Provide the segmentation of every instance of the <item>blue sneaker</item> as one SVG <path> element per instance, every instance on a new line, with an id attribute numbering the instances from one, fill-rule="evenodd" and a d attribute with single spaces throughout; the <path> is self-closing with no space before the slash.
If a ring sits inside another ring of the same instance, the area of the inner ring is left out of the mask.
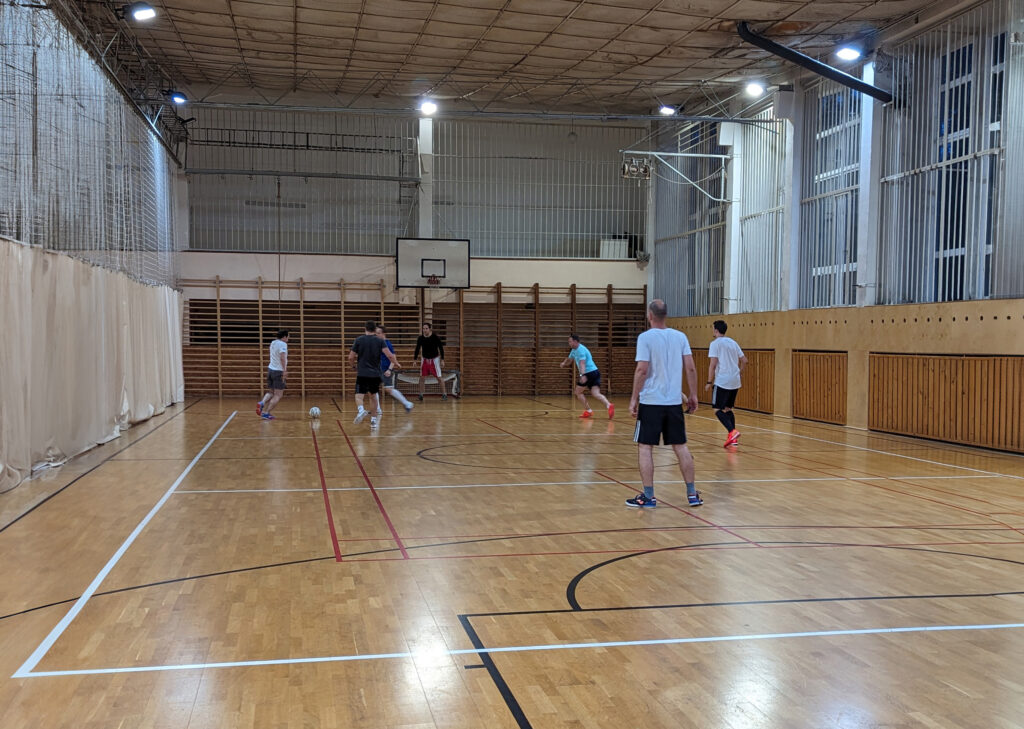
<path id="1" fill-rule="evenodd" d="M 274 418 L 276 417 L 269 413 L 263 413 L 260 417 L 265 420 L 271 420 L 276 419 Z"/>
<path id="2" fill-rule="evenodd" d="M 701 495 L 699 491 L 697 491 L 694 496 L 688 496 L 688 505 L 694 507 L 700 506 L 704 503 L 702 499 Z"/>
<path id="3" fill-rule="evenodd" d="M 657 504 L 656 498 L 649 498 L 642 494 L 640 494 L 635 497 L 625 501 L 626 507 L 639 508 L 655 508 Z"/>

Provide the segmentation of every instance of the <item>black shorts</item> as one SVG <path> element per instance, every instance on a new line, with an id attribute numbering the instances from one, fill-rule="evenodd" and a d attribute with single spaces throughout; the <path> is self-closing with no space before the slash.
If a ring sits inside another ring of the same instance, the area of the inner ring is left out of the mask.
<path id="1" fill-rule="evenodd" d="M 387 388 L 393 388 L 395 385 L 395 381 L 396 375 L 393 371 L 390 376 L 382 374 L 381 381 L 382 387 Z"/>
<path id="2" fill-rule="evenodd" d="M 286 385 L 283 376 L 283 371 L 271 369 L 268 368 L 267 383 L 268 390 L 286 390 Z"/>
<path id="3" fill-rule="evenodd" d="M 357 376 L 356 381 L 356 394 L 377 394 L 380 392 L 381 382 L 380 376 Z"/>
<path id="4" fill-rule="evenodd" d="M 674 405 L 658 405 L 640 404 L 638 408 L 638 416 L 633 440 L 637 443 L 649 445 L 659 445 L 663 441 L 664 445 L 672 445 L 683 444 L 687 443 L 683 408 L 682 404 Z"/>
<path id="5" fill-rule="evenodd" d="M 577 383 L 580 387 L 591 388 L 600 386 L 601 380 L 600 370 L 593 370 L 582 375 L 578 378 Z"/>
<path id="6" fill-rule="evenodd" d="M 726 389 L 714 386 L 712 392 L 712 407 L 717 410 L 734 407 L 738 391 L 738 389 Z"/>

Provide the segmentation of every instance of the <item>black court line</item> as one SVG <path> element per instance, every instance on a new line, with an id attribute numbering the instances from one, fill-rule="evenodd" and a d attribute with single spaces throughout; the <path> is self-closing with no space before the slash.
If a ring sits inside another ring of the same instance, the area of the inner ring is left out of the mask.
<path id="1" fill-rule="evenodd" d="M 108 456 L 98 464 L 81 474 L 62 487 L 40 501 L 0 528 L 0 534 L 14 524 L 83 478 L 99 468 L 124 451 L 140 442 L 204 399 L 204 396 L 191 403 L 172 415 L 168 419 L 145 434 Z M 169 459 L 173 460 L 186 460 L 184 459 Z M 127 460 L 138 460 L 136 459 L 123 459 Z"/>
<path id="2" fill-rule="evenodd" d="M 778 599 L 704 603 L 685 603 L 662 605 L 618 606 L 595 608 L 581 608 L 575 596 L 575 591 L 581 579 L 601 567 L 624 559 L 661 552 L 714 545 L 710 543 L 705 545 L 685 545 L 633 553 L 602 562 L 580 572 L 572 579 L 567 587 L 567 598 L 570 604 L 568 609 L 533 610 L 460 614 L 459 620 L 482 660 L 510 712 L 520 729 L 532 729 L 531 723 L 471 623 L 472 617 L 494 617 L 589 612 L 602 612 L 756 605 L 764 605 L 929 599 L 960 599 L 1024 595 L 1024 591 L 928 595 L 897 595 Z M 1022 561 L 934 549 L 880 545 L 851 545 L 836 543 L 799 542 L 763 542 L 763 544 L 790 545 L 853 546 L 876 547 L 981 558 L 1024 566 Z"/>

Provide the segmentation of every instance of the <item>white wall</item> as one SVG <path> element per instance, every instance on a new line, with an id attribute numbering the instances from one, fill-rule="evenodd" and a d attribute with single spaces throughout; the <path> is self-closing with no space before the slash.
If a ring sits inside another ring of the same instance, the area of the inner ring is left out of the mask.
<path id="1" fill-rule="evenodd" d="M 211 280 L 218 276 L 223 280 L 254 282 L 261 277 L 266 281 L 297 282 L 301 277 L 305 282 L 348 283 L 375 283 L 383 279 L 388 302 L 416 303 L 417 289 L 395 289 L 396 272 L 394 257 L 292 254 L 224 253 L 187 251 L 180 256 L 180 276 L 182 280 Z M 647 285 L 647 273 L 632 262 L 534 259 L 472 259 L 471 264 L 471 282 L 473 286 L 491 286 L 500 281 L 505 286 L 525 287 L 538 283 L 543 287 L 604 287 L 611 283 L 615 288 L 639 289 Z M 253 299 L 253 288 L 222 288 L 221 298 Z M 214 298 L 214 289 L 185 286 L 185 298 Z M 312 290 L 305 295 L 308 300 L 338 300 L 335 292 Z M 376 292 L 352 292 L 346 299 L 376 301 Z M 296 299 L 297 292 L 284 290 L 281 298 Z"/>

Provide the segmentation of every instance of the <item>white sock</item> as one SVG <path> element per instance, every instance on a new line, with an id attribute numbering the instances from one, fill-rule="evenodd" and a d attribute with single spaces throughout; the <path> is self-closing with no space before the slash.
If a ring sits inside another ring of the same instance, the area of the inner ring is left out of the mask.
<path id="1" fill-rule="evenodd" d="M 408 406 L 410 403 L 401 392 L 396 389 L 392 388 L 390 391 L 390 395 L 395 399 L 399 401 L 403 406 Z"/>
<path id="2" fill-rule="evenodd" d="M 263 397 L 261 401 L 260 401 L 263 406 L 266 406 L 269 401 L 272 397 L 273 396 L 269 393 Z"/>

